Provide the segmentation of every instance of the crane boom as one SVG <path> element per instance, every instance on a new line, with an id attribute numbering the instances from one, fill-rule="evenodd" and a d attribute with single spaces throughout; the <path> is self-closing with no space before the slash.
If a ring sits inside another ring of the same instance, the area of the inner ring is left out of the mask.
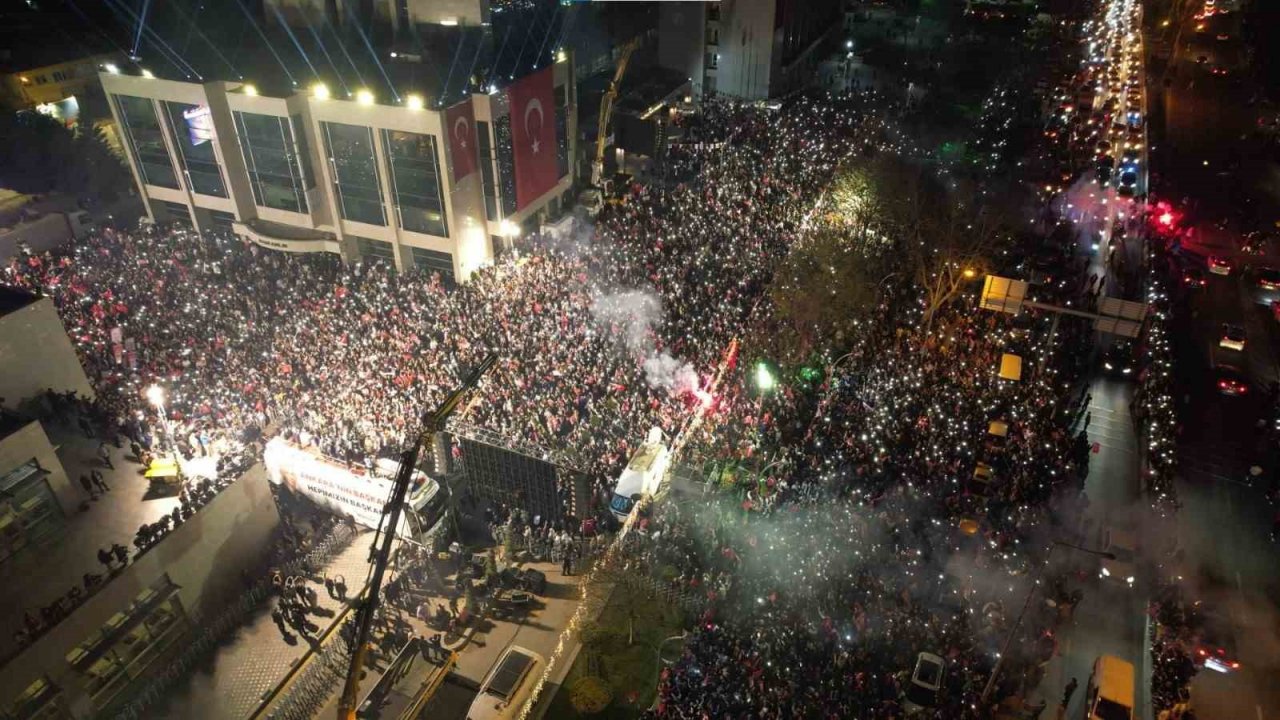
<path id="1" fill-rule="evenodd" d="M 614 76 L 609 87 L 602 97 L 598 123 L 596 150 L 592 166 L 592 187 L 602 187 L 603 178 L 604 158 L 608 125 L 612 112 L 614 103 L 618 95 L 621 82 L 626 72 L 631 56 L 640 44 L 640 38 L 634 38 L 622 46 L 615 70 Z"/>
<path id="2" fill-rule="evenodd" d="M 339 720 L 355 720 L 358 703 L 360 673 L 363 666 L 370 634 L 380 595 L 382 582 L 390 557 L 403 505 L 421 449 L 424 444 L 434 439 L 435 434 L 443 430 L 449 417 L 456 409 L 467 392 L 476 386 L 481 378 L 496 362 L 497 356 L 490 353 L 434 411 L 425 415 L 422 420 L 423 428 L 400 455 L 400 462 L 390 498 L 383 510 L 382 518 L 374 540 L 375 551 L 371 576 L 365 596 L 358 606 L 355 621 L 356 632 L 352 641 L 350 662 L 339 706 Z"/>

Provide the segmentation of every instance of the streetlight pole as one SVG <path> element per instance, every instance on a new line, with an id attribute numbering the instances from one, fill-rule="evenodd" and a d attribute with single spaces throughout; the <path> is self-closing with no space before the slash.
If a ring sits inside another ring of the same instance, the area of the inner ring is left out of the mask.
<path id="1" fill-rule="evenodd" d="M 148 402 L 155 407 L 161 426 L 161 434 L 167 435 L 173 450 L 176 456 L 178 450 L 177 443 L 173 437 L 172 430 L 165 409 L 165 404 L 166 394 L 164 388 L 158 385 L 154 384 L 147 388 L 146 395 Z"/>
<path id="2" fill-rule="evenodd" d="M 1055 548 L 1061 546 L 1110 559 L 1115 559 L 1114 553 L 1096 550 L 1060 541 L 1053 541 L 1043 564 L 1038 568 L 1032 583 L 1028 591 L 1022 608 L 1013 625 L 1006 636 L 996 663 L 982 693 L 979 703 L 985 706 L 994 688 L 1013 641 L 1026 613 L 1030 606 L 1045 569 L 1048 566 Z"/>

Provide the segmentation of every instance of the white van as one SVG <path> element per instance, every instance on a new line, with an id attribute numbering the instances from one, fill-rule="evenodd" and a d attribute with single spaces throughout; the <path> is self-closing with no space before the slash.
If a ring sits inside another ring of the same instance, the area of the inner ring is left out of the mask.
<path id="1" fill-rule="evenodd" d="M 637 497 L 654 494 L 659 488 L 670 463 L 670 453 L 660 428 L 654 427 L 649 432 L 646 443 L 635 453 L 619 477 L 610 504 L 610 510 L 619 520 L 625 522 L 634 506 Z"/>
<path id="2" fill-rule="evenodd" d="M 546 668 L 546 660 L 540 655 L 524 648 L 513 645 L 507 648 L 482 682 L 478 693 L 467 713 L 467 720 L 504 720 L 517 717 L 532 694 L 533 686 Z"/>

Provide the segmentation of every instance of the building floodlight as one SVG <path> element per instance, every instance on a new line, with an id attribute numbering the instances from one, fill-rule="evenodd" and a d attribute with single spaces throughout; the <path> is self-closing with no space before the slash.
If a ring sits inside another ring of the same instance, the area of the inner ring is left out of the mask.
<path id="1" fill-rule="evenodd" d="M 421 95 L 415 94 L 411 94 L 406 97 L 406 106 L 411 110 L 422 110 L 425 105 L 424 99 Z"/>
<path id="2" fill-rule="evenodd" d="M 359 104 L 366 105 L 373 105 L 375 100 L 373 93 L 366 89 L 359 89 L 356 94 L 356 99 Z"/>
<path id="3" fill-rule="evenodd" d="M 330 98 L 330 92 L 327 86 L 323 83 L 317 83 L 312 86 L 312 93 L 313 97 L 319 100 L 326 100 Z"/>
<path id="4" fill-rule="evenodd" d="M 119 67 L 112 63 L 106 63 L 103 67 L 108 73 L 113 74 L 119 74 L 120 72 Z"/>
<path id="5" fill-rule="evenodd" d="M 154 74 L 150 71 L 146 69 L 141 70 L 142 77 L 150 79 L 154 79 Z"/>
<path id="6" fill-rule="evenodd" d="M 257 88 L 252 84 L 245 84 L 242 89 L 244 94 L 250 96 L 257 96 L 258 92 Z"/>

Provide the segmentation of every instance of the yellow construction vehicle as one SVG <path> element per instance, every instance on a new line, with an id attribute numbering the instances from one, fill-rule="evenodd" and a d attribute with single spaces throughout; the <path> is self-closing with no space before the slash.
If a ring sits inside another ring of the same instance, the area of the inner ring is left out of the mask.
<path id="1" fill-rule="evenodd" d="M 374 539 L 374 553 L 367 592 L 356 608 L 355 631 L 352 642 L 350 663 L 338 708 L 339 720 L 355 720 L 359 702 L 359 682 L 369 644 L 370 634 L 380 597 L 382 581 L 390 559 L 403 506 L 422 447 L 433 441 L 436 434 L 444 430 L 448 418 L 456 410 L 466 393 L 477 385 L 480 379 L 496 362 L 496 355 L 488 355 L 435 410 L 423 417 L 423 429 L 412 440 L 409 447 L 401 453 L 400 462 L 393 488 Z"/>

